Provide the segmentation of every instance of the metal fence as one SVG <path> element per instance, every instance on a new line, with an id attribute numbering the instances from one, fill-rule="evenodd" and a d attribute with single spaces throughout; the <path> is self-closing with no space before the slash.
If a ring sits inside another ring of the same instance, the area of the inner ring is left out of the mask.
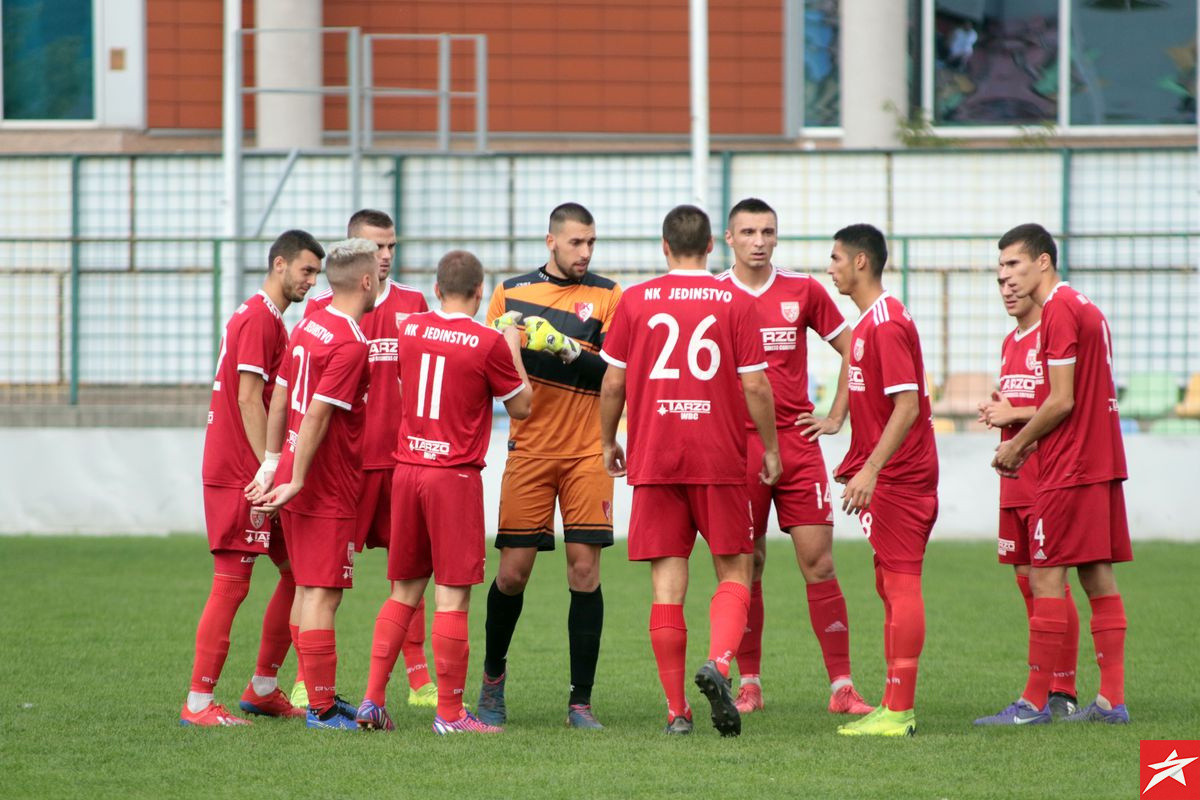
<path id="1" fill-rule="evenodd" d="M 1017 151 L 949 153 L 723 153 L 712 157 L 711 209 L 725 209 L 745 195 L 761 196 L 778 209 L 782 236 L 775 263 L 823 276 L 833 231 L 850 222 L 869 221 L 889 232 L 890 261 L 885 283 L 908 304 L 919 326 L 941 427 L 970 427 L 971 409 L 996 372 L 1000 340 L 1011 327 L 994 286 L 995 241 L 1004 230 L 1023 221 L 1040 221 L 1059 236 L 1061 268 L 1111 319 L 1124 414 L 1145 430 L 1200 430 L 1200 233 L 1197 229 L 1196 153 L 1189 150 Z M 220 238 L 221 169 L 215 156 L 135 156 L 0 158 L 0 293 L 9 309 L 0 319 L 0 424 L 190 424 L 203 419 L 218 339 L 226 317 L 258 285 L 270 240 L 279 230 L 302 226 L 323 239 L 341 238 L 351 210 L 348 159 L 305 154 L 293 163 L 283 191 L 274 197 L 283 157 L 247 158 L 244 206 L 248 223 L 266 215 L 264 237 L 235 241 Z M 481 256 L 494 282 L 544 263 L 546 217 L 551 207 L 567 199 L 585 203 L 596 216 L 600 240 L 592 267 L 628 285 L 662 270 L 657 231 L 666 210 L 689 197 L 689 159 L 677 154 L 473 156 L 375 155 L 364 158 L 364 203 L 389 211 L 398 221 L 397 276 L 431 295 L 433 264 L 448 249 L 465 246 Z M 837 361 L 832 350 L 813 339 L 811 367 L 820 402 L 830 400 Z M 729 262 L 721 245 L 711 261 L 714 269 Z M 845 298 L 836 298 L 849 320 L 858 313 Z"/>

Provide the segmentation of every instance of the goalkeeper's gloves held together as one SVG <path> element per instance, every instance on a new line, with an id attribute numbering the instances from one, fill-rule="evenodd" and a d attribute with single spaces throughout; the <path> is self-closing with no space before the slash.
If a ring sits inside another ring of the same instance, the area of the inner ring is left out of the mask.
<path id="1" fill-rule="evenodd" d="M 527 340 L 526 348 L 533 351 L 545 351 L 556 355 L 566 363 L 571 363 L 578 358 L 581 352 L 581 347 L 578 342 L 556 330 L 549 321 L 540 317 L 533 316 L 525 318 L 525 329 Z"/>

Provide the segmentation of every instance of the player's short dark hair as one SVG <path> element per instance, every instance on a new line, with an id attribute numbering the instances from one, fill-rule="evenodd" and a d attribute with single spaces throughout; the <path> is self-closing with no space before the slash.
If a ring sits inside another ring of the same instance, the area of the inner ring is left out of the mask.
<path id="1" fill-rule="evenodd" d="M 395 227 L 393 220 L 387 213 L 379 210 L 366 208 L 356 212 L 350 217 L 347 227 L 347 237 L 354 237 L 358 235 L 362 228 L 367 226 L 384 229 L 390 229 Z"/>
<path id="2" fill-rule="evenodd" d="M 315 237 L 303 230 L 293 229 L 280 234 L 270 247 L 268 255 L 268 271 L 270 271 L 276 258 L 281 257 L 288 263 L 292 262 L 304 251 L 310 252 L 320 260 L 325 258 L 325 251 Z"/>
<path id="3" fill-rule="evenodd" d="M 754 214 L 771 213 L 778 221 L 778 216 L 775 210 L 771 206 L 761 199 L 754 197 L 750 197 L 739 201 L 730 210 L 728 217 L 728 222 L 732 223 L 733 218 L 740 213 L 749 213 Z"/>
<path id="4" fill-rule="evenodd" d="M 872 225 L 863 223 L 849 225 L 841 229 L 832 238 L 846 247 L 856 251 L 865 253 L 875 278 L 881 278 L 888 256 L 885 237 L 881 231 Z"/>
<path id="5" fill-rule="evenodd" d="M 672 255 L 676 257 L 695 257 L 707 254 L 712 239 L 711 224 L 707 214 L 695 205 L 678 205 L 665 216 L 663 223 L 662 234 Z"/>
<path id="6" fill-rule="evenodd" d="M 484 271 L 481 262 L 474 254 L 464 250 L 454 250 L 445 254 L 439 261 L 437 266 L 436 281 L 442 295 L 451 295 L 457 297 L 468 298 L 473 296 L 484 280 Z"/>
<path id="7" fill-rule="evenodd" d="M 349 238 L 331 244 L 326 259 L 326 272 L 331 288 L 337 289 L 351 289 L 362 275 L 376 268 L 376 253 L 378 248 L 374 243 L 362 238 Z"/>
<path id="8" fill-rule="evenodd" d="M 548 231 L 552 233 L 561 227 L 566 221 L 574 221 L 587 226 L 595 226 L 593 215 L 583 205 L 573 202 L 566 202 L 555 207 L 550 214 Z"/>
<path id="9" fill-rule="evenodd" d="M 1012 228 L 1002 236 L 998 242 L 998 250 L 1003 250 L 1014 245 L 1021 245 L 1023 249 L 1034 261 L 1043 254 L 1048 255 L 1052 266 L 1057 269 L 1057 247 L 1052 235 L 1042 226 L 1036 223 L 1026 223 Z"/>

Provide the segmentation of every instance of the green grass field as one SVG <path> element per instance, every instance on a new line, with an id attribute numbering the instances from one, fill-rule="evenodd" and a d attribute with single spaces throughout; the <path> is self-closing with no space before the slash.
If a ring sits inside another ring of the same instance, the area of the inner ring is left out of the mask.
<path id="1" fill-rule="evenodd" d="M 622 544 L 610 550 L 603 565 L 606 620 L 594 705 L 607 730 L 592 735 L 563 727 L 567 694 L 566 593 L 562 551 L 540 557 L 510 655 L 509 726 L 504 736 L 439 738 L 430 732 L 431 713 L 392 702 L 397 733 L 369 734 L 308 731 L 295 721 L 263 721 L 244 729 L 179 728 L 178 713 L 187 688 L 195 624 L 210 581 L 210 560 L 201 537 L 179 535 L 166 538 L 0 538 L 0 757 L 3 797 L 297 797 L 347 795 L 414 797 L 655 797 L 1136 798 L 1138 787 L 1138 739 L 1198 738 L 1200 689 L 1195 629 L 1200 546 L 1151 542 L 1137 547 L 1137 561 L 1117 572 L 1130 618 L 1127 701 L 1135 723 L 1125 728 L 1057 725 L 1031 729 L 976 730 L 970 720 L 1008 704 L 1024 685 L 1025 615 L 1009 570 L 996 565 L 991 543 L 933 543 L 924 572 L 928 631 L 917 701 L 918 736 L 910 740 L 860 740 L 834 735 L 839 720 L 824 712 L 828 687 L 806 610 L 803 585 L 785 540 L 772 539 L 766 583 L 767 620 L 763 671 L 767 709 L 746 719 L 741 738 L 723 741 L 707 723 L 707 705 L 693 686 L 689 694 L 698 716 L 695 736 L 664 737 L 665 708 L 648 641 L 648 567 L 625 562 Z M 856 683 L 870 702 L 878 701 L 882 686 L 881 606 L 874 592 L 866 543 L 837 543 L 838 572 L 849 604 Z M 385 592 L 383 557 L 366 554 L 339 614 L 339 690 L 356 703 L 365 686 L 373 619 Z M 253 667 L 261 614 L 274 582 L 265 563 L 238 618 L 218 699 L 234 708 Z M 687 616 L 692 632 L 688 661 L 699 665 L 707 647 L 707 602 L 714 583 L 703 545 L 698 546 Z M 479 590 L 471 616 L 473 654 L 467 694 L 474 704 L 482 655 L 484 593 Z M 1080 677 L 1081 699 L 1091 699 L 1098 682 L 1084 606 Z M 289 687 L 294 655 L 280 676 Z"/>

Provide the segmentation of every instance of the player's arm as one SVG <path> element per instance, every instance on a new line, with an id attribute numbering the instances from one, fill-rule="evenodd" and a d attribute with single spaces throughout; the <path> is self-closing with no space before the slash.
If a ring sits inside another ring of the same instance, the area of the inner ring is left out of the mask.
<path id="1" fill-rule="evenodd" d="M 817 417 L 810 412 L 799 415 L 794 425 L 804 427 L 803 433 L 810 441 L 815 440 L 821 435 L 833 435 L 841 430 L 848 412 L 848 377 L 849 357 L 852 338 L 851 329 L 847 326 L 842 329 L 829 343 L 842 357 L 838 378 L 835 397 L 827 417 Z"/>
<path id="2" fill-rule="evenodd" d="M 745 400 L 751 418 L 764 445 L 764 451 L 759 479 L 766 485 L 773 485 L 779 480 L 782 470 L 775 420 L 773 395 L 765 369 L 743 372 L 739 374 Z"/>
<path id="3" fill-rule="evenodd" d="M 264 457 L 266 440 L 267 410 L 263 404 L 263 390 L 266 383 L 261 374 L 250 371 L 239 371 L 239 377 L 237 402 L 246 437 L 254 453 L 261 461 Z"/>
<path id="4" fill-rule="evenodd" d="M 266 418 L 265 431 L 264 459 L 258 471 L 250 483 L 244 489 L 245 496 L 252 504 L 260 501 L 272 485 L 275 471 L 281 453 L 286 432 L 288 392 L 286 383 L 280 383 L 278 377 Z"/>
<path id="5" fill-rule="evenodd" d="M 503 337 L 510 350 L 516 370 L 521 379 L 523 386 L 519 393 L 503 401 L 508 414 L 512 419 L 521 420 L 528 418 L 532 409 L 532 392 L 531 385 L 520 354 L 520 341 L 521 333 L 515 325 L 511 325 L 503 330 Z"/>
<path id="6" fill-rule="evenodd" d="M 620 418 L 626 402 L 626 369 L 608 363 L 602 382 L 600 396 L 600 419 L 602 452 L 605 468 L 612 477 L 620 477 L 626 475 L 626 463 L 624 451 L 616 439 Z"/>
<path id="7" fill-rule="evenodd" d="M 919 398 L 917 389 L 909 389 L 892 394 L 893 409 L 877 443 L 861 469 L 847 483 L 843 492 L 843 510 L 849 513 L 857 513 L 868 506 L 872 497 L 879 473 L 898 449 L 919 415 Z"/>
<path id="8" fill-rule="evenodd" d="M 290 482 L 276 487 L 262 498 L 255 507 L 255 510 L 266 513 L 274 513 L 298 494 L 303 488 L 306 476 L 315 455 L 326 434 L 335 409 L 333 404 L 314 398 L 304 416 L 298 431 L 292 477 Z"/>
<path id="9" fill-rule="evenodd" d="M 1036 406 L 1013 406 L 1006 396 L 998 391 L 993 391 L 990 401 L 979 404 L 979 421 L 984 423 L 991 427 L 1005 427 L 1017 424 L 1027 423 L 1032 418 L 1036 411 Z"/>
<path id="10" fill-rule="evenodd" d="M 1048 399 L 1038 408 L 1021 431 L 1009 441 L 1001 443 L 992 462 L 993 468 L 1004 477 L 1014 477 L 1021 466 L 1035 448 L 1038 441 L 1051 432 L 1067 418 L 1074 406 L 1074 382 L 1075 362 L 1049 365 L 1047 378 L 1051 384 Z"/>

